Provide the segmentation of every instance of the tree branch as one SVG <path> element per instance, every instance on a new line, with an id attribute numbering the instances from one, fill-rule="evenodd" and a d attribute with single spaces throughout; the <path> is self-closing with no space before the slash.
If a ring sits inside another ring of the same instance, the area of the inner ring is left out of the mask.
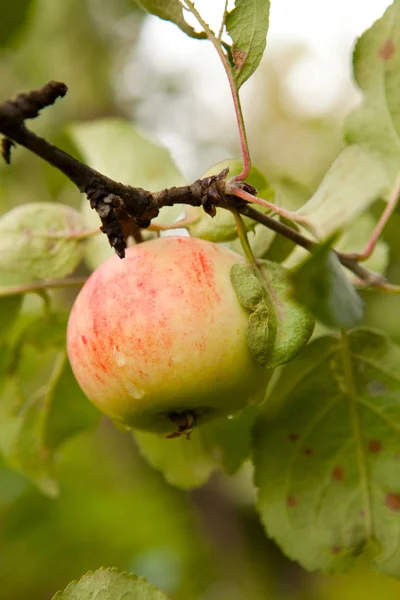
<path id="1" fill-rule="evenodd" d="M 53 104 L 59 98 L 66 94 L 68 88 L 64 83 L 52 81 L 40 89 L 18 95 L 15 99 L 0 104 L 0 134 L 4 135 L 1 147 L 1 153 L 6 162 L 10 164 L 12 147 L 18 144 L 26 148 L 65 174 L 89 200 L 91 207 L 97 211 L 102 222 L 101 230 L 107 235 L 110 244 L 121 258 L 125 256 L 126 241 L 129 236 L 133 236 L 137 241 L 141 240 L 141 228 L 149 227 L 153 218 L 157 216 L 161 207 L 183 204 L 201 207 L 211 216 L 215 216 L 217 207 L 233 210 L 260 223 L 311 252 L 316 249 L 317 243 L 307 238 L 295 230 L 253 208 L 249 202 L 257 202 L 256 191 L 252 186 L 235 178 L 235 191 L 233 196 L 232 186 L 226 181 L 228 168 L 216 175 L 197 180 L 190 185 L 166 189 L 153 193 L 144 189 L 122 184 L 111 179 L 91 168 L 32 132 L 25 125 L 25 120 L 37 117 L 42 109 Z M 337 253 L 340 263 L 369 285 L 381 287 L 385 279 L 363 268 L 351 254 Z"/>

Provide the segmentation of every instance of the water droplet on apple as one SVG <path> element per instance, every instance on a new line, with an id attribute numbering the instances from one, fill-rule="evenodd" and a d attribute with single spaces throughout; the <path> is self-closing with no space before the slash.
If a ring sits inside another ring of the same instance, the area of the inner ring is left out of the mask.
<path id="1" fill-rule="evenodd" d="M 141 399 L 144 395 L 144 391 L 131 382 L 129 381 L 128 381 L 124 383 L 125 390 L 126 389 L 130 396 L 134 399 Z"/>
<path id="2" fill-rule="evenodd" d="M 117 365 L 117 366 L 122 367 L 125 365 L 125 357 L 122 353 L 118 351 L 116 347 L 114 345 L 113 349 L 113 353 L 115 357 L 115 361 Z"/>

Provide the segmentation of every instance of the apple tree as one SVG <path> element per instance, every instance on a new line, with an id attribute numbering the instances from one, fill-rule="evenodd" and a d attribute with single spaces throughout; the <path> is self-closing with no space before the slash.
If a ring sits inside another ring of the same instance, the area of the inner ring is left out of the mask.
<path id="1" fill-rule="evenodd" d="M 0 103 L 0 129 L 7 180 L 13 181 L 14 160 L 26 149 L 41 159 L 47 171 L 83 197 L 83 204 L 21 199 L 0 217 L 0 450 L 6 464 L 29 480 L 47 497 L 61 496 L 57 474 L 65 443 L 78 444 L 79 434 L 95 430 L 102 412 L 127 436 L 132 436 L 141 456 L 169 485 L 186 490 L 201 490 L 216 472 L 233 476 L 251 464 L 255 493 L 254 505 L 266 534 L 284 554 L 307 570 L 328 573 L 345 571 L 367 556 L 378 572 L 400 577 L 399 527 L 400 523 L 400 348 L 385 327 L 369 326 L 377 297 L 395 299 L 400 290 L 396 282 L 396 232 L 400 191 L 400 127 L 398 103 L 400 80 L 400 0 L 395 0 L 379 20 L 356 41 L 352 70 L 363 101 L 343 120 L 343 144 L 314 190 L 293 207 L 294 188 L 253 166 L 239 90 L 258 68 L 268 40 L 269 0 L 237 0 L 231 10 L 226 3 L 219 31 L 213 31 L 192 0 L 138 0 L 139 8 L 177 26 L 190 37 L 212 45 L 224 71 L 231 94 L 242 155 L 212 165 L 194 181 L 186 181 L 165 149 L 147 138 L 126 119 L 113 116 L 63 124 L 62 136 L 53 141 L 51 122 L 42 136 L 33 132 L 30 120 L 56 114 L 68 85 L 55 80 Z M 143 579 L 104 567 L 69 585 L 54 598 L 144 598 L 161 600 L 166 596 Z M 12 31 L 24 18 L 29 3 L 23 3 L 7 30 Z"/>

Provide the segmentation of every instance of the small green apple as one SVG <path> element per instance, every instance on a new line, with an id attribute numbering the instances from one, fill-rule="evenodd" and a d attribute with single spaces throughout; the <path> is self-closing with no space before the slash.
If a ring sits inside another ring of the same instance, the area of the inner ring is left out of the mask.
<path id="1" fill-rule="evenodd" d="M 221 246 L 192 237 L 165 237 L 143 243 L 128 249 L 124 261 L 114 256 L 98 267 L 83 287 L 76 300 L 70 316 L 67 335 L 68 354 L 75 375 L 84 392 L 103 413 L 129 427 L 168 434 L 185 433 L 194 425 L 231 413 L 263 399 L 270 372 L 251 358 L 247 343 L 249 312 L 240 305 L 230 280 L 230 270 L 233 265 L 244 261 L 243 257 Z"/>

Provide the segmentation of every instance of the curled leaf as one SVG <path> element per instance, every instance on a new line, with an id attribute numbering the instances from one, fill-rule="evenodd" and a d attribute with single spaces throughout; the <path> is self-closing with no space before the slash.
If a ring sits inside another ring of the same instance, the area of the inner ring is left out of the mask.
<path id="1" fill-rule="evenodd" d="M 232 283 L 234 287 L 240 303 L 243 307 L 255 312 L 259 304 L 262 303 L 263 297 L 263 287 L 259 279 L 254 274 L 250 266 L 246 264 L 234 264 L 230 274 Z"/>
<path id="2" fill-rule="evenodd" d="M 309 312 L 292 297 L 292 287 L 288 273 L 282 266 L 266 261 L 259 261 L 260 269 L 260 275 L 256 275 L 249 264 L 234 265 L 231 270 L 231 280 L 241 305 L 250 311 L 248 334 L 248 344 L 251 355 L 258 362 L 272 369 L 293 359 L 307 343 L 313 330 L 314 321 Z"/>

